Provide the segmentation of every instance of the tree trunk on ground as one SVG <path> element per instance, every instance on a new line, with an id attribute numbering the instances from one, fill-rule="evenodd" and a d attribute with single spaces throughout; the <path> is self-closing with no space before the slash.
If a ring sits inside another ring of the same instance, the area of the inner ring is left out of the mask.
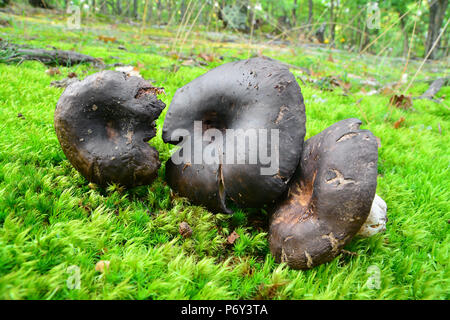
<path id="1" fill-rule="evenodd" d="M 47 65 L 59 65 L 70 66 L 82 63 L 93 63 L 94 65 L 101 66 L 102 62 L 94 57 L 78 53 L 73 51 L 57 50 L 48 50 L 36 48 L 29 48 L 22 46 L 9 43 L 4 43 L 0 42 L 0 53 L 4 58 L 3 60 L 9 63 L 17 63 L 26 60 L 34 60 L 39 61 Z"/>
<path id="2" fill-rule="evenodd" d="M 426 42 L 426 49 L 425 56 L 429 53 L 439 35 L 440 31 L 448 4 L 448 0 L 433 0 L 430 7 L 429 12 L 429 23 Z M 430 59 L 434 59 L 437 57 L 437 53 L 439 48 L 439 42 L 433 50 L 429 56 Z"/>

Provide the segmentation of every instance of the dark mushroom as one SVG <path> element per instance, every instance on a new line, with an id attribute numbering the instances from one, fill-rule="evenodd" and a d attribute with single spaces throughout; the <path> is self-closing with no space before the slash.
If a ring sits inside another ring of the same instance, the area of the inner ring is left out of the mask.
<path id="1" fill-rule="evenodd" d="M 272 204 L 284 191 L 299 162 L 305 133 L 305 111 L 301 91 L 294 76 L 287 67 L 270 58 L 263 57 L 228 63 L 220 66 L 199 77 L 178 90 L 175 95 L 168 110 L 163 127 L 163 140 L 168 143 L 184 145 L 183 152 L 190 150 L 192 158 L 175 163 L 172 158 L 166 163 L 166 178 L 170 186 L 182 196 L 189 198 L 193 203 L 203 205 L 214 212 L 231 212 L 227 204 L 228 200 L 242 207 L 261 207 L 266 204 Z M 196 145 L 205 150 L 213 141 L 221 146 L 214 163 L 205 160 L 202 153 L 197 160 L 194 155 Z M 216 134 L 221 136 L 222 141 L 215 135 L 211 140 L 202 138 L 202 134 L 206 133 L 212 128 Z M 237 142 L 237 137 L 247 137 L 247 143 L 243 150 Z M 183 138 L 174 134 L 179 129 L 183 129 L 186 133 Z M 258 155 L 256 161 L 251 161 L 255 148 Z M 271 161 L 261 157 L 265 150 Z M 202 121 L 196 131 L 194 121 Z M 238 163 L 237 154 L 246 161 Z M 190 148 L 184 144 L 190 140 Z M 256 133 L 258 144 L 253 140 Z M 235 130 L 233 137 L 231 129 Z"/>
<path id="2" fill-rule="evenodd" d="M 64 153 L 73 166 L 89 181 L 103 186 L 109 183 L 117 183 L 129 187 L 150 184 L 157 175 L 157 171 L 160 165 L 158 152 L 146 142 L 155 136 L 155 121 L 166 105 L 156 97 L 157 89 L 140 77 L 129 77 L 123 73 L 112 71 L 103 71 L 87 77 L 82 81 L 76 82 L 67 87 L 57 103 L 54 119 L 56 133 Z"/>
<path id="3" fill-rule="evenodd" d="M 370 131 L 358 129 L 361 123 L 358 119 L 345 119 L 333 125 L 322 132 L 306 141 L 300 165 L 290 183 L 287 198 L 278 205 L 273 215 L 270 227 L 270 249 L 278 262 L 285 262 L 291 267 L 297 269 L 308 269 L 334 259 L 359 230 L 369 215 L 377 184 L 377 170 L 378 150 L 376 138 Z"/>

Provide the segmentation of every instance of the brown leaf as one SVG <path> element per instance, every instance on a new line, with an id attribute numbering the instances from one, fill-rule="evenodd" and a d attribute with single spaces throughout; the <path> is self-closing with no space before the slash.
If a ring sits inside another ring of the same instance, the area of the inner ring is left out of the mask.
<path id="1" fill-rule="evenodd" d="M 398 108 L 405 109 L 409 109 L 412 105 L 412 100 L 411 96 L 407 96 L 400 94 L 402 95 L 393 95 L 390 99 L 390 104 Z"/>
<path id="2" fill-rule="evenodd" d="M 50 68 L 45 71 L 49 76 L 53 76 L 57 74 L 61 74 L 60 70 L 58 68 L 54 67 Z"/>
<path id="3" fill-rule="evenodd" d="M 52 81 L 50 84 L 50 86 L 58 88 L 65 88 L 71 84 L 79 81 L 78 78 L 75 77 L 71 78 L 68 77 L 60 80 Z"/>
<path id="4" fill-rule="evenodd" d="M 106 260 L 101 260 L 96 264 L 95 268 L 95 272 L 96 271 L 103 273 L 108 270 L 110 265 L 110 261 Z"/>
<path id="5" fill-rule="evenodd" d="M 67 76 L 69 78 L 76 78 L 77 76 L 78 75 L 74 72 L 69 72 Z"/>
<path id="6" fill-rule="evenodd" d="M 98 39 L 106 43 L 109 42 L 115 42 L 117 40 L 116 37 L 111 37 L 100 35 L 99 34 Z"/>
<path id="7" fill-rule="evenodd" d="M 181 65 L 186 66 L 190 66 L 195 64 L 195 61 L 193 59 L 189 59 L 184 61 L 181 63 Z"/>
<path id="8" fill-rule="evenodd" d="M 353 85 L 349 82 L 346 82 L 342 80 L 343 79 L 336 77 L 332 77 L 334 78 L 334 82 L 333 84 L 337 86 L 340 86 L 344 91 L 348 91 L 352 86 Z"/>
<path id="9" fill-rule="evenodd" d="M 138 70 L 139 70 L 144 68 L 145 66 L 142 62 L 138 61 L 137 60 L 136 67 Z"/>
<path id="10" fill-rule="evenodd" d="M 227 238 L 228 245 L 229 244 L 234 244 L 234 242 L 240 237 L 234 230 Z"/>
<path id="11" fill-rule="evenodd" d="M 334 63 L 335 62 L 333 58 L 331 51 L 330 53 L 327 60 L 330 62 Z"/>
<path id="12" fill-rule="evenodd" d="M 394 128 L 397 129 L 402 125 L 405 120 L 405 119 L 406 118 L 402 117 L 394 123 Z"/>
<path id="13" fill-rule="evenodd" d="M 322 73 L 320 72 L 314 72 L 310 67 L 310 75 L 313 77 L 321 77 L 322 75 Z"/>
<path id="14" fill-rule="evenodd" d="M 198 57 L 199 57 L 204 60 L 209 62 L 213 62 L 215 59 L 213 55 L 209 55 L 204 53 L 200 53 L 199 55 L 198 53 Z"/>
<path id="15" fill-rule="evenodd" d="M 191 236 L 192 234 L 192 230 L 188 223 L 186 222 L 181 222 L 179 226 L 179 233 L 185 238 L 187 238 Z"/>
<path id="16" fill-rule="evenodd" d="M 171 58 L 175 60 L 178 60 L 182 58 L 178 53 L 172 52 L 171 51 L 170 56 Z"/>
<path id="17" fill-rule="evenodd" d="M 380 92 L 382 95 L 391 96 L 393 95 L 395 91 L 390 87 L 386 87 L 382 88 Z"/>
<path id="18" fill-rule="evenodd" d="M 165 91 L 163 87 L 156 87 L 150 86 L 152 87 L 148 87 L 139 89 L 135 97 L 138 98 L 146 94 L 150 94 L 155 95 L 164 94 L 165 96 Z"/>

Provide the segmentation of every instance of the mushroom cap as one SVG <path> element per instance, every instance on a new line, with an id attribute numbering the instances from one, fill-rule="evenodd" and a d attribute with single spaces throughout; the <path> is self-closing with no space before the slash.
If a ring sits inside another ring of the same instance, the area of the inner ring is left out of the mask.
<path id="1" fill-rule="evenodd" d="M 89 181 L 103 186 L 109 183 L 118 183 L 128 187 L 132 187 L 151 183 L 156 176 L 160 164 L 158 152 L 146 142 L 155 136 L 155 121 L 165 106 L 163 102 L 157 99 L 154 89 L 148 82 L 139 77 L 129 77 L 122 72 L 108 71 L 103 71 L 87 77 L 83 80 L 72 84 L 66 88 L 57 103 L 54 118 L 54 124 L 57 136 L 64 153 L 73 166 Z"/>
<path id="2" fill-rule="evenodd" d="M 290 184 L 286 199 L 277 206 L 272 217 L 269 234 L 271 251 L 278 262 L 285 262 L 294 269 L 308 269 L 334 259 L 359 230 L 368 217 L 375 194 L 377 182 L 377 172 L 378 148 L 376 139 L 370 131 L 358 129 L 362 122 L 357 119 L 345 119 L 333 125 L 305 142 L 304 150 L 300 164 Z"/>
<path id="3" fill-rule="evenodd" d="M 173 98 L 165 118 L 162 137 L 165 142 L 178 144 L 180 139 L 172 136 L 177 129 L 185 129 L 191 138 L 191 155 L 193 155 L 195 142 L 205 150 L 209 142 L 202 141 L 202 137 L 194 134 L 194 121 L 202 121 L 202 132 L 215 128 L 223 137 L 220 161 L 211 164 L 201 157 L 200 161 L 185 161 L 180 164 L 169 159 L 166 165 L 166 177 L 170 186 L 181 195 L 190 199 L 193 203 L 203 205 L 213 212 L 232 212 L 226 205 L 228 200 L 242 207 L 260 207 L 266 204 L 272 204 L 283 193 L 299 162 L 305 134 L 305 110 L 301 90 L 294 76 L 286 66 L 270 58 L 261 57 L 224 64 L 197 78 L 178 90 Z M 252 133 L 257 132 L 258 143 L 263 144 L 269 156 L 278 162 L 276 166 L 260 160 L 264 149 L 257 145 L 258 158 L 256 162 L 251 163 Z M 231 140 L 237 141 L 231 134 L 230 129 L 239 137 L 246 136 L 248 140 L 244 153 L 237 143 L 227 146 Z M 237 163 L 237 153 L 245 155 L 246 163 Z M 264 135 L 266 139 L 265 145 L 260 138 Z M 261 168 L 268 169 L 263 175 Z M 275 136 L 278 131 L 278 146 Z M 277 149 L 272 154 L 271 147 Z"/>

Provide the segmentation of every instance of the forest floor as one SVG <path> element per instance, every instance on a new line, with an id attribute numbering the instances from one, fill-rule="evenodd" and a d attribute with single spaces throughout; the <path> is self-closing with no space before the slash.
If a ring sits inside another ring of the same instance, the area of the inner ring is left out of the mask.
<path id="1" fill-rule="evenodd" d="M 52 81 L 64 79 L 73 71 L 80 79 L 99 70 L 89 64 L 52 69 L 36 61 L 0 65 L 0 299 L 450 299 L 449 249 L 450 245 L 450 153 L 450 86 L 443 87 L 436 96 L 440 101 L 403 99 L 403 108 L 388 105 L 394 89 L 392 83 L 401 80 L 405 61 L 380 55 L 359 55 L 322 48 L 271 43 L 267 40 L 243 38 L 221 41 L 216 34 L 195 30 L 184 41 L 185 33 L 177 40 L 177 30 L 149 28 L 142 32 L 138 25 L 83 22 L 82 30 L 67 30 L 64 18 L 56 15 L 18 15 L 1 15 L 0 39 L 42 48 L 53 46 L 59 49 L 72 50 L 100 58 L 107 64 L 120 63 L 133 66 L 145 78 L 166 89 L 162 99 L 168 106 L 177 89 L 210 69 L 227 62 L 259 55 L 266 55 L 292 65 L 305 99 L 307 118 L 307 138 L 313 136 L 339 120 L 356 117 L 380 139 L 377 193 L 387 202 L 389 219 L 386 232 L 367 239 L 355 239 L 345 248 L 357 255 L 342 255 L 331 262 L 307 271 L 292 270 L 275 262 L 269 252 L 267 234 L 268 213 L 264 210 L 237 210 L 234 215 L 213 214 L 173 194 L 164 180 L 164 164 L 170 155 L 170 147 L 162 142 L 161 131 L 166 109 L 157 121 L 158 135 L 149 142 L 159 150 L 162 163 L 158 178 L 152 185 L 126 190 L 115 184 L 103 190 L 88 183 L 68 162 L 61 149 L 54 131 L 53 118 L 56 102 L 64 89 L 49 86 Z M 448 75 L 448 66 L 442 62 L 426 63 L 407 93 L 413 97 L 421 95 L 429 86 L 428 80 Z M 421 61 L 410 61 L 406 69 L 407 79 L 399 84 L 401 93 L 418 69 Z M 178 226 L 185 220 L 193 229 L 192 237 L 185 239 L 178 233 Z M 94 270 L 100 260 L 110 261 L 110 268 L 104 273 Z M 240 237 L 232 244 L 227 243 L 227 236 L 235 230 Z M 373 276 L 379 276 L 379 287 L 369 284 Z M 80 288 L 73 288 L 79 270 Z"/>

